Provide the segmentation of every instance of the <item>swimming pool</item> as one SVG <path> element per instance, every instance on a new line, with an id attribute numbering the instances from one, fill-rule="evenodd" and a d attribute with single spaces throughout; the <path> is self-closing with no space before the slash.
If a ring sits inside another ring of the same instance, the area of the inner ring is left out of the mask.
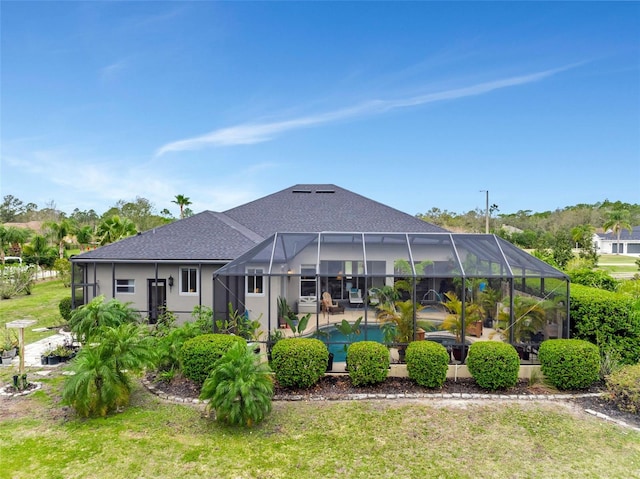
<path id="1" fill-rule="evenodd" d="M 322 331 L 328 334 L 328 338 L 324 341 L 328 343 L 329 352 L 334 353 L 334 362 L 344 362 L 346 359 L 346 353 L 344 349 L 344 344 L 348 345 L 350 341 L 354 342 L 367 340 L 370 341 L 383 342 L 383 334 L 379 324 L 361 324 L 360 329 L 360 334 L 353 336 L 353 339 L 346 337 L 333 326 L 321 328 Z"/>

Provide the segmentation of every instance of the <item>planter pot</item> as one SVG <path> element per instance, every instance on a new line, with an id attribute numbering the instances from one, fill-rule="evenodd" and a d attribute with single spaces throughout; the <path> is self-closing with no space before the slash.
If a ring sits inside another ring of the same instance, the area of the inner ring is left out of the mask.
<path id="1" fill-rule="evenodd" d="M 50 365 L 58 365 L 60 362 L 60 357 L 58 356 L 47 356 L 47 364 Z"/>
<path id="2" fill-rule="evenodd" d="M 41 365 L 47 365 L 48 363 L 48 356 L 42 355 L 41 356 Z"/>
<path id="3" fill-rule="evenodd" d="M 8 358 L 12 359 L 16 356 L 17 352 L 17 348 L 15 347 L 12 348 L 8 350 L 4 350 L 2 353 L 2 358 Z"/>
<path id="4" fill-rule="evenodd" d="M 332 371 L 334 358 L 334 353 L 331 353 L 330 351 L 329 356 L 326 371 L 328 372 Z"/>
<path id="5" fill-rule="evenodd" d="M 405 363 L 406 350 L 406 346 L 402 346 L 397 348 L 400 363 Z"/>
<path id="6" fill-rule="evenodd" d="M 12 358 L 8 357 L 2 357 L 1 362 L 2 365 L 5 366 L 10 366 L 12 363 Z"/>
<path id="7" fill-rule="evenodd" d="M 466 350 L 467 350 L 464 346 L 458 345 L 450 347 L 454 358 L 454 360 L 458 361 L 462 363 L 465 360 L 466 356 Z"/>

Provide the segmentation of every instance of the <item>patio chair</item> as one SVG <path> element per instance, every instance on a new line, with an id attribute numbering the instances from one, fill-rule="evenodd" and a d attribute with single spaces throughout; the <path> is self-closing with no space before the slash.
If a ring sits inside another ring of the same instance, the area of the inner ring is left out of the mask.
<path id="1" fill-rule="evenodd" d="M 340 305 L 336 302 L 334 302 L 329 292 L 325 291 L 322 295 L 321 308 L 325 317 L 329 314 L 333 314 L 344 313 L 344 307 Z"/>
<path id="2" fill-rule="evenodd" d="M 364 302 L 361 294 L 361 290 L 356 288 L 352 288 L 349 292 L 349 301 L 350 305 L 354 305 L 355 307 L 359 307 L 364 305 Z"/>

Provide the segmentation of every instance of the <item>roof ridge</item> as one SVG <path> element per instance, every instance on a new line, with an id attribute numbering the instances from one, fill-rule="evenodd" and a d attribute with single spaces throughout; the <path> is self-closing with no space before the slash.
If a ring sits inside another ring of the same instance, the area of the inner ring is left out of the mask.
<path id="1" fill-rule="evenodd" d="M 265 239 L 256 233 L 245 226 L 236 221 L 224 213 L 211 211 L 212 215 L 224 223 L 228 226 L 236 230 L 244 236 L 257 244 Z"/>

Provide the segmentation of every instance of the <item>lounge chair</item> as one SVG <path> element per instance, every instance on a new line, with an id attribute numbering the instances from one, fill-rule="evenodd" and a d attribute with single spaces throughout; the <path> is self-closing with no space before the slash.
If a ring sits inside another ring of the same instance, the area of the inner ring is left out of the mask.
<path id="1" fill-rule="evenodd" d="M 361 290 L 356 288 L 352 288 L 349 292 L 349 302 L 350 304 L 356 306 L 354 307 L 359 307 L 364 305 L 364 302 L 361 294 Z"/>

